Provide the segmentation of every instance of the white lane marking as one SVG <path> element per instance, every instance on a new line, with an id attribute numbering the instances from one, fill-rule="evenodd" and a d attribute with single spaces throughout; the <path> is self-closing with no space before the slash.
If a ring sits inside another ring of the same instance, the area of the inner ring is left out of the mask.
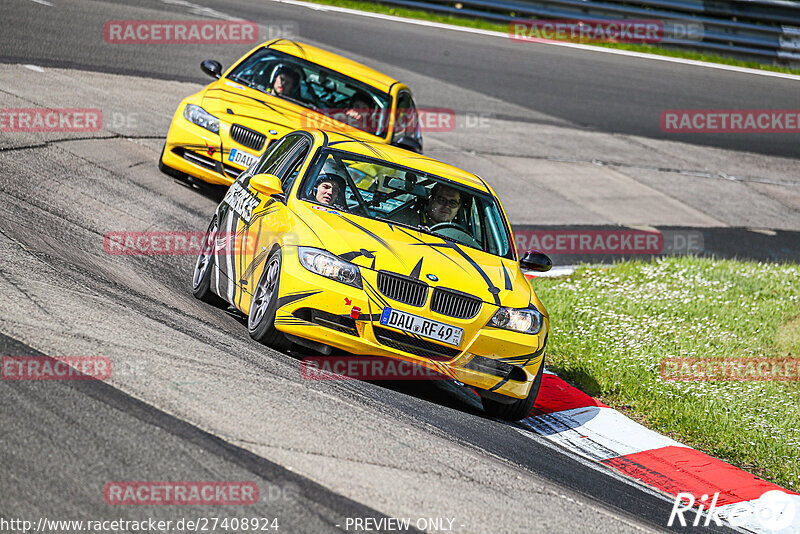
<path id="1" fill-rule="evenodd" d="M 571 274 L 575 271 L 576 267 L 572 266 L 558 266 L 553 268 L 549 271 L 543 272 L 527 271 L 523 271 L 526 276 L 535 277 L 540 277 L 544 278 L 553 277 L 567 276 Z"/>
<path id="2" fill-rule="evenodd" d="M 180 6 L 188 8 L 189 12 L 193 14 L 223 20 L 240 20 L 236 18 L 208 7 L 204 7 L 185 0 L 161 0 L 163 4 Z"/>
<path id="3" fill-rule="evenodd" d="M 556 41 L 541 41 L 533 44 L 558 46 L 588 51 L 654 60 L 715 69 L 747 74 L 751 74 L 800 81 L 800 75 L 789 74 L 735 66 L 711 63 L 693 60 L 603 47 Z M 505 33 L 420 20 L 411 19 L 389 15 L 361 11 L 353 9 L 311 3 L 298 0 L 268 0 L 270 1 L 303 7 L 318 11 L 328 11 L 415 25 L 482 35 L 510 39 L 509 35 Z M 530 44 L 526 42 L 520 42 L 520 46 Z"/>
<path id="4" fill-rule="evenodd" d="M 45 72 L 44 69 L 36 65 L 30 64 L 26 64 L 22 66 L 33 71 L 42 73 Z"/>
<path id="5" fill-rule="evenodd" d="M 53 7 L 53 4 L 45 0 L 30 0 L 33 2 L 50 7 Z"/>
<path id="6" fill-rule="evenodd" d="M 518 423 L 524 428 L 548 439 L 565 448 L 594 461 L 599 461 L 669 446 L 686 447 L 685 445 L 653 431 L 637 423 L 616 410 L 610 408 L 590 406 L 526 418 Z"/>

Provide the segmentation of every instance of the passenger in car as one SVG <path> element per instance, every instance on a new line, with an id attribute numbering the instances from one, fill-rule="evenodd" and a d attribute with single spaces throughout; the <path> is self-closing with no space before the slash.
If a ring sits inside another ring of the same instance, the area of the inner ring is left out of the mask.
<path id="1" fill-rule="evenodd" d="M 348 117 L 356 121 L 356 123 L 349 123 L 352 125 L 358 125 L 361 129 L 374 130 L 373 125 L 370 124 L 372 107 L 374 107 L 369 103 L 373 100 L 367 94 L 362 91 L 356 91 L 352 97 L 350 98 L 347 111 L 345 112 Z"/>

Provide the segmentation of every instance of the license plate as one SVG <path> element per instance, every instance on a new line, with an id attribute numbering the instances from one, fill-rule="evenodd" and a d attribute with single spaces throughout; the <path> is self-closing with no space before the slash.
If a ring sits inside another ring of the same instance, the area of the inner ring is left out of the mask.
<path id="1" fill-rule="evenodd" d="M 452 345 L 459 346 L 463 333 L 463 329 L 390 308 L 384 308 L 380 320 L 380 324 L 391 327 L 424 337 Z"/>
<path id="2" fill-rule="evenodd" d="M 258 160 L 258 157 L 241 150 L 237 149 L 231 149 L 228 160 L 232 162 L 243 166 L 247 168 Z"/>

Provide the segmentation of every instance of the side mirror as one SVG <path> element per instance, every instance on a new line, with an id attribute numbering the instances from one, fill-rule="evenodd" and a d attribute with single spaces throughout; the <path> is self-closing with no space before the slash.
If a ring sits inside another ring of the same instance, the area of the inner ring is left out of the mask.
<path id="1" fill-rule="evenodd" d="M 541 272 L 549 271 L 552 267 L 552 260 L 545 254 L 536 250 L 531 250 L 526 253 L 525 256 L 520 259 L 520 264 L 521 268 L 534 271 Z"/>
<path id="2" fill-rule="evenodd" d="M 201 68 L 205 73 L 214 78 L 219 79 L 222 73 L 222 65 L 218 62 L 214 60 L 205 60 L 201 62 Z"/>
<path id="3" fill-rule="evenodd" d="M 392 143 L 394 145 L 404 149 L 412 151 L 418 153 L 422 153 L 422 145 L 421 140 L 418 140 L 413 137 L 409 136 L 403 136 L 398 139 Z"/>
<path id="4" fill-rule="evenodd" d="M 270 174 L 256 174 L 250 178 L 249 184 L 251 188 L 259 193 L 266 195 L 283 194 L 281 180 L 277 176 Z"/>

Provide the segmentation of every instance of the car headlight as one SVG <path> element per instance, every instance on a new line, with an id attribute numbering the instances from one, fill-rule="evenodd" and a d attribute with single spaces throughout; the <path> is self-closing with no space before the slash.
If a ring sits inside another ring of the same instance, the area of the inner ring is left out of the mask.
<path id="1" fill-rule="evenodd" d="M 543 324 L 543 316 L 535 307 L 531 306 L 523 309 L 501 307 L 490 320 L 489 325 L 495 327 L 528 334 L 537 334 L 541 331 Z"/>
<path id="2" fill-rule="evenodd" d="M 217 134 L 219 133 L 219 119 L 209 113 L 199 106 L 191 104 L 186 106 L 184 113 L 184 117 L 190 122 Z"/>
<path id="3" fill-rule="evenodd" d="M 363 287 L 358 266 L 340 259 L 329 252 L 319 249 L 307 247 L 298 247 L 300 261 L 303 266 L 310 271 L 345 284 L 353 286 L 360 289 Z"/>

